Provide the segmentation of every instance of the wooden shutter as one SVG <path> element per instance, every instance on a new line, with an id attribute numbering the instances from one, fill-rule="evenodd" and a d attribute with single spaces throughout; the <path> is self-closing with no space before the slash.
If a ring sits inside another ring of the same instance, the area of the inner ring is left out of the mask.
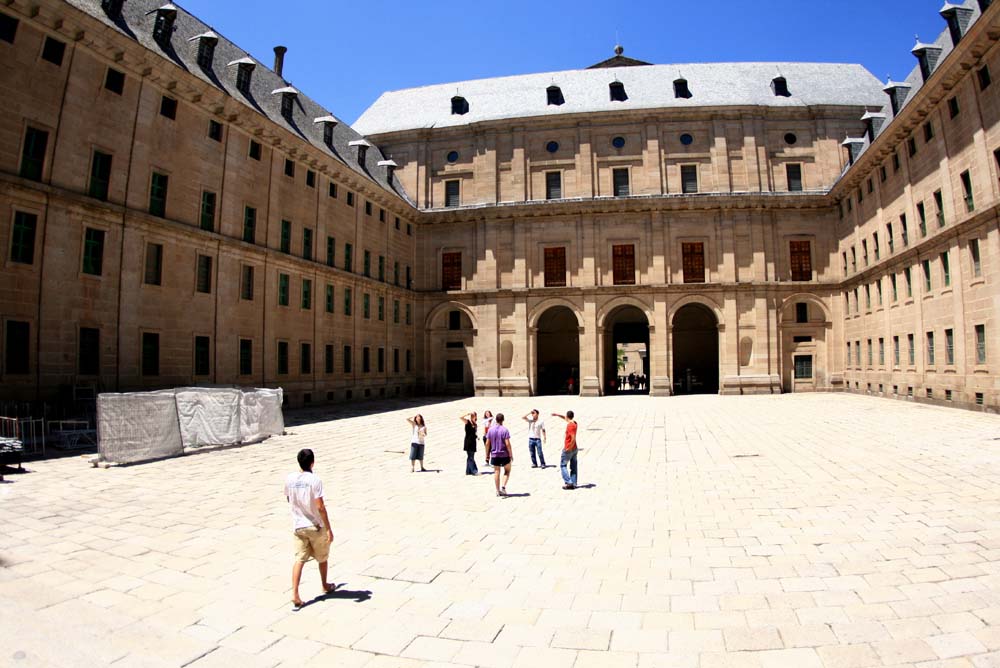
<path id="1" fill-rule="evenodd" d="M 705 282 L 704 242 L 691 242 L 689 243 L 682 243 L 682 263 L 685 283 L 701 283 Z"/>
<path id="2" fill-rule="evenodd" d="M 635 258 L 634 245 L 629 244 L 627 245 L 613 245 L 613 283 L 616 285 L 626 285 L 635 283 Z"/>
<path id="3" fill-rule="evenodd" d="M 442 290 L 458 290 L 462 289 L 462 256 L 461 252 L 448 252 L 442 254 Z"/>
<path id="4" fill-rule="evenodd" d="M 546 287 L 561 287 L 566 285 L 566 262 L 565 247 L 544 248 L 544 283 Z"/>
<path id="5" fill-rule="evenodd" d="M 790 253 L 791 277 L 793 281 L 808 281 L 812 280 L 810 241 L 790 241 Z"/>

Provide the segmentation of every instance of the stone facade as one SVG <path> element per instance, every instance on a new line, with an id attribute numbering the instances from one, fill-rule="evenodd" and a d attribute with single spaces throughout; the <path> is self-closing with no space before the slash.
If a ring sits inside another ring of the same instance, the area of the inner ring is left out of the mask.
<path id="1" fill-rule="evenodd" d="M 1000 75 L 1000 11 L 993 7 L 962 26 L 963 39 L 936 62 L 928 79 L 882 124 L 884 95 L 863 82 L 850 103 L 663 107 L 483 120 L 434 128 L 367 130 L 368 156 L 360 134 L 337 134 L 342 146 L 323 146 L 312 129 L 324 113 L 271 72 L 275 89 L 247 102 L 232 90 L 237 58 L 197 72 L 192 63 L 206 27 L 184 13 L 168 50 L 147 38 L 162 7 L 135 0 L 122 22 L 108 21 L 97 2 L 15 1 L 3 9 L 10 40 L 0 39 L 0 89 L 11 111 L 0 120 L 0 235 L 6 251 L 0 274 L 4 355 L 0 363 L 0 399 L 47 398 L 80 384 L 118 391 L 188 384 L 281 385 L 294 403 L 352 399 L 409 392 L 522 395 L 565 392 L 598 395 L 613 391 L 616 343 L 646 343 L 651 394 L 687 392 L 766 393 L 840 389 L 996 408 L 1000 399 L 995 372 L 1000 242 L 997 220 L 998 85 L 984 86 L 983 67 Z M 106 196 L 94 196 L 99 154 L 113 156 Z M 125 75 L 121 93 L 107 87 L 109 67 Z M 167 176 L 165 212 L 152 203 Z M 247 216 L 252 209 L 257 231 L 246 239 Z M 927 332 L 934 332 L 935 360 L 929 363 Z M 924 290 L 924 261 L 931 272 L 931 290 Z M 938 191 L 946 222 L 936 223 Z M 34 231 L 29 255 L 24 241 L 27 227 Z M 903 285 L 909 268 L 912 296 Z"/>

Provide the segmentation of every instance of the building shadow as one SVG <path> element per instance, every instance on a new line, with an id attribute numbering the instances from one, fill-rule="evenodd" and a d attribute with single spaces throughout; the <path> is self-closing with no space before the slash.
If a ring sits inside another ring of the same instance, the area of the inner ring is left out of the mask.
<path id="1" fill-rule="evenodd" d="M 373 416 L 385 413 L 411 409 L 430 405 L 460 401 L 462 397 L 421 397 L 368 399 L 350 403 L 283 409 L 286 427 L 291 427 L 338 420 L 348 418 Z"/>

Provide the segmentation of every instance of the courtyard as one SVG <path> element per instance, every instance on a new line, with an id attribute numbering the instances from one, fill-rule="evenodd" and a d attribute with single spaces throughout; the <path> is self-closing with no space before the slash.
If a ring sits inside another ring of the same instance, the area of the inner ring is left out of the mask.
<path id="1" fill-rule="evenodd" d="M 751 397 L 475 398 L 424 403 L 392 402 L 288 413 L 288 434 L 256 445 L 127 467 L 96 470 L 77 457 L 33 462 L 0 486 L 0 664 L 15 666 L 454 666 L 734 668 L 904 666 L 935 668 L 994 668 L 1000 665 L 1000 416 L 849 395 L 804 394 Z M 338 592 L 322 597 L 314 563 L 306 565 L 301 595 L 311 603 L 294 613 L 290 604 L 291 524 L 281 485 L 302 447 L 314 448 L 336 537 L 329 567 Z M 495 497 L 491 476 L 466 477 L 460 414 L 488 409 L 506 414 L 517 456 L 506 500 Z M 575 410 L 580 424 L 580 489 L 564 491 L 558 469 L 563 421 L 548 417 L 547 469 L 531 469 L 522 415 L 535 406 L 544 414 Z M 407 417 L 420 412 L 428 423 L 426 473 L 409 472 Z"/>

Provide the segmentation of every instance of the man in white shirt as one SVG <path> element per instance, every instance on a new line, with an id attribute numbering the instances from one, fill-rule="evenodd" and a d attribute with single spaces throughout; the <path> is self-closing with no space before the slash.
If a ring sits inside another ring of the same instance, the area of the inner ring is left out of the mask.
<path id="1" fill-rule="evenodd" d="M 297 456 L 300 472 L 288 474 L 285 485 L 285 494 L 290 506 L 292 515 L 296 555 L 292 573 L 293 595 L 292 601 L 295 610 L 300 609 L 304 604 L 299 594 L 299 585 L 303 566 L 310 558 L 314 558 L 318 563 L 323 590 L 330 593 L 336 586 L 327 582 L 327 562 L 333 534 L 323 497 L 323 483 L 312 471 L 315 459 L 312 449 L 302 449 Z"/>
<path id="2" fill-rule="evenodd" d="M 542 448 L 543 440 L 547 440 L 544 421 L 540 419 L 538 410 L 534 409 L 528 414 L 522 417 L 528 423 L 529 441 L 529 451 L 532 462 L 532 467 L 537 469 L 539 460 L 542 468 L 545 469 L 546 465 Z M 536 461 L 536 449 L 538 458 Z"/>

